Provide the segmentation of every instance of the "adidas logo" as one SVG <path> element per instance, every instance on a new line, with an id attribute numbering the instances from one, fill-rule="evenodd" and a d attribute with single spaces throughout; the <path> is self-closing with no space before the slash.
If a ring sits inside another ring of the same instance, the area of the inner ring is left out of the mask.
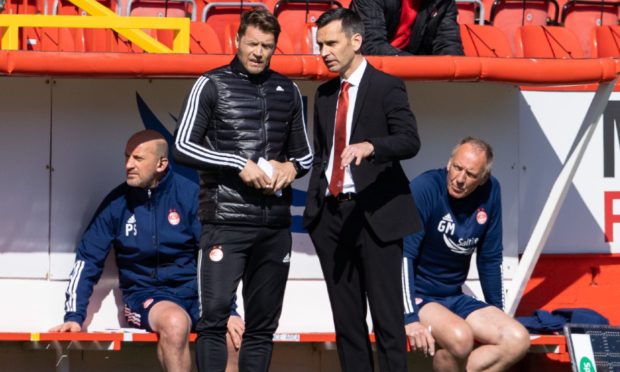
<path id="1" fill-rule="evenodd" d="M 443 220 L 449 222 L 453 222 L 453 220 L 450 214 L 449 213 L 445 215 L 442 219 Z"/>
<path id="2" fill-rule="evenodd" d="M 276 89 L 276 91 L 281 92 L 285 91 L 284 90 L 282 87 L 278 85 Z"/>
<path id="3" fill-rule="evenodd" d="M 290 253 L 287 253 L 287 254 L 284 258 L 282 262 L 285 263 L 290 263 Z"/>
<path id="4" fill-rule="evenodd" d="M 132 224 L 136 223 L 135 215 L 133 215 L 127 220 L 127 224 Z"/>

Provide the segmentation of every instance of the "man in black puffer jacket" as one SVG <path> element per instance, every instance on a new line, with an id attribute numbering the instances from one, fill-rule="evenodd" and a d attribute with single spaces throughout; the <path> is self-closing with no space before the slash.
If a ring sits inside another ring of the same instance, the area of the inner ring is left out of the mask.
<path id="1" fill-rule="evenodd" d="M 240 371 L 267 371 L 271 358 L 273 334 L 278 325 L 289 268 L 291 249 L 291 235 L 288 229 L 291 220 L 290 209 L 292 194 L 291 183 L 310 169 L 313 158 L 305 130 L 302 97 L 296 85 L 287 78 L 269 69 L 269 63 L 277 42 L 280 27 L 275 17 L 265 10 L 253 10 L 243 14 L 237 35 L 238 52 L 230 64 L 205 73 L 196 81 L 185 102 L 175 134 L 174 160 L 200 170 L 199 216 L 202 223 L 198 272 L 201 312 L 197 328 L 199 335 L 196 345 L 197 366 L 200 371 L 224 371 L 226 364 L 226 324 L 239 281 L 243 279 L 243 294 L 246 324 L 239 357 Z"/>
<path id="2" fill-rule="evenodd" d="M 364 24 L 365 34 L 361 52 L 365 55 L 464 55 L 457 18 L 457 8 L 454 0 L 352 0 L 351 9 L 358 13 Z"/>

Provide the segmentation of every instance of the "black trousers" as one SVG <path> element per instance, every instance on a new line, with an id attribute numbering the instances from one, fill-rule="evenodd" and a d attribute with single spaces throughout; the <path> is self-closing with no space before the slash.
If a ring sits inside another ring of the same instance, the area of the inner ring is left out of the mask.
<path id="1" fill-rule="evenodd" d="M 239 281 L 243 280 L 243 293 L 245 316 L 245 330 L 240 351 L 239 371 L 268 371 L 273 347 L 273 335 L 278 326 L 290 264 L 291 244 L 291 234 L 287 228 L 250 227 L 246 226 L 218 225 L 203 225 L 198 271 L 201 313 L 196 329 L 199 335 L 196 344 L 196 358 L 199 371 L 225 371 L 227 356 L 226 340 L 227 324 Z"/>
<path id="2" fill-rule="evenodd" d="M 354 200 L 339 202 L 332 198 L 328 198 L 317 223 L 309 232 L 318 254 L 326 282 L 334 319 L 338 351 L 342 370 L 346 372 L 357 372 L 372 371 L 374 367 L 372 351 L 368 335 L 369 331 L 366 323 L 367 307 L 367 299 L 370 307 L 377 344 L 379 363 L 382 371 L 406 371 L 406 338 L 404 328 L 404 312 L 401 279 L 402 240 L 388 243 L 379 241 L 370 229 L 362 211 Z"/>

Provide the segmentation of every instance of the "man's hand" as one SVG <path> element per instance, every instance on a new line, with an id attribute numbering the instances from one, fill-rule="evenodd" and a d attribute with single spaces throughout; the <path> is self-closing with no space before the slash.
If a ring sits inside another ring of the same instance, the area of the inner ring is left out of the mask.
<path id="1" fill-rule="evenodd" d="M 81 326 L 76 322 L 72 321 L 68 321 L 64 323 L 51 328 L 48 332 L 80 332 L 81 330 Z"/>
<path id="2" fill-rule="evenodd" d="M 294 166 L 292 162 L 288 161 L 282 163 L 275 160 L 269 160 L 269 162 L 273 168 L 272 178 L 272 183 L 270 193 L 274 193 L 287 187 L 294 181 L 297 174 Z"/>
<path id="3" fill-rule="evenodd" d="M 252 160 L 248 159 L 247 163 L 239 175 L 242 180 L 247 186 L 252 187 L 258 189 L 263 189 L 270 186 L 272 182 L 265 172 L 254 162 Z"/>
<path id="4" fill-rule="evenodd" d="M 239 350 L 240 346 L 241 346 L 242 336 L 244 332 L 245 328 L 244 322 L 240 317 L 232 314 L 229 318 L 227 326 L 228 330 L 228 333 L 231 338 L 236 349 Z"/>
<path id="5" fill-rule="evenodd" d="M 431 326 L 427 327 L 423 325 L 419 322 L 414 322 L 406 325 L 405 328 L 406 334 L 409 339 L 412 350 L 417 351 L 421 351 L 427 356 L 434 356 L 435 352 L 435 341 L 431 333 Z"/>
<path id="6" fill-rule="evenodd" d="M 348 166 L 354 161 L 356 166 L 360 166 L 362 159 L 366 158 L 370 156 L 374 153 L 374 146 L 369 142 L 360 142 L 362 143 L 351 144 L 344 149 L 341 155 L 341 168 L 343 169 Z"/>

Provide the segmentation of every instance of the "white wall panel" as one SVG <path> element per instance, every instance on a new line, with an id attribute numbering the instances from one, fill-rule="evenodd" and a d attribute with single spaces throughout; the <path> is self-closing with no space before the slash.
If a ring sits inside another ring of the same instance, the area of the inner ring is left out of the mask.
<path id="1" fill-rule="evenodd" d="M 524 92 L 523 96 L 526 102 L 522 107 L 524 114 L 520 139 L 522 146 L 526 151 L 521 151 L 521 161 L 524 168 L 520 177 L 521 192 L 519 216 L 521 223 L 519 235 L 522 249 L 525 246 L 555 178 L 559 173 L 568 154 L 594 94 L 590 92 Z M 620 253 L 620 238 L 611 243 L 604 242 L 604 191 L 620 191 L 618 176 L 620 159 L 617 140 L 614 140 L 616 171 L 616 178 L 605 178 L 603 174 L 603 131 L 601 119 L 575 176 L 567 197 L 545 247 L 543 253 Z M 620 100 L 620 95 L 613 92 L 610 102 Z"/>
<path id="2" fill-rule="evenodd" d="M 49 172 L 48 168 L 50 148 L 49 142 L 50 126 L 50 87 L 45 78 L 14 78 L 0 80 L 0 209 L 3 213 L 0 217 L 0 278 L 43 278 L 47 276 L 49 261 Z"/>

